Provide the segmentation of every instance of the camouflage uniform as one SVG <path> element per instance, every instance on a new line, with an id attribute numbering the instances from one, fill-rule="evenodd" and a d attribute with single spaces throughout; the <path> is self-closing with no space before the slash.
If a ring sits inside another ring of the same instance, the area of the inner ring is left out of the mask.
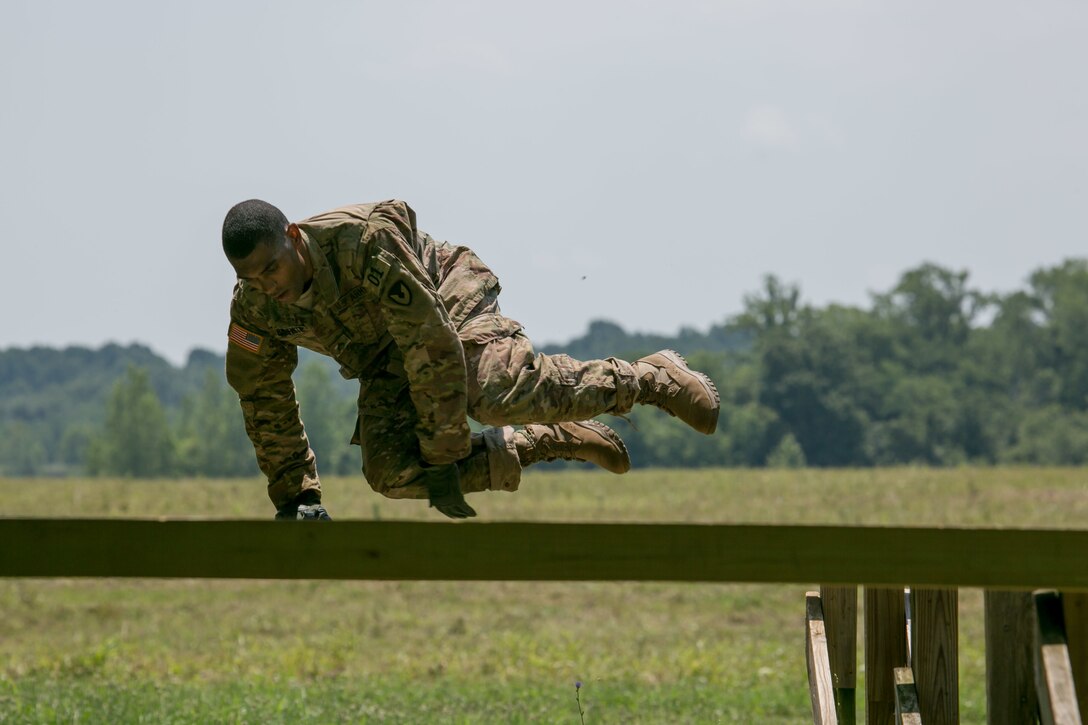
<path id="1" fill-rule="evenodd" d="M 313 265 L 313 310 L 277 302 L 243 280 L 234 287 L 226 364 L 227 379 L 239 395 L 246 425 L 273 503 L 280 508 L 308 489 L 320 490 L 315 461 L 300 419 L 291 375 L 297 364 L 297 345 L 335 358 L 344 377 L 360 379 L 359 417 L 353 442 L 363 447 L 363 473 L 374 490 L 392 498 L 427 498 L 426 488 L 418 481 L 421 465 L 458 463 L 463 491 L 516 490 L 522 473 L 510 424 L 545 423 L 587 419 L 604 412 L 626 413 L 640 390 L 633 366 L 620 360 L 579 362 L 565 355 L 536 355 L 520 324 L 501 315 L 497 301 L 499 281 L 470 249 L 437 241 L 416 228 L 414 212 L 402 201 L 390 201 L 341 208 L 298 222 Z M 466 416 L 496 427 L 471 435 Z"/>

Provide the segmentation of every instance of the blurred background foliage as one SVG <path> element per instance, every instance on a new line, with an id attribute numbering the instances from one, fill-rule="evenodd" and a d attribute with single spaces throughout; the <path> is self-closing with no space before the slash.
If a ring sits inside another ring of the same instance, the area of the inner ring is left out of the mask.
<path id="1" fill-rule="evenodd" d="M 949 465 L 1014 463 L 1052 465 L 1081 464 L 1088 460 L 1088 260 L 1075 259 L 1031 273 L 1024 288 L 1007 294 L 984 293 L 969 286 L 968 273 L 926 264 L 905 272 L 890 291 L 873 294 L 868 309 L 832 305 L 817 307 L 804 303 L 799 287 L 769 275 L 759 290 L 744 296 L 743 311 L 702 332 L 683 327 L 676 336 L 631 333 L 608 321 L 593 321 L 584 335 L 561 345 L 541 345 L 540 352 L 564 352 L 581 359 L 616 357 L 630 360 L 662 348 L 675 348 L 714 379 L 723 399 L 718 433 L 701 437 L 655 409 L 637 408 L 626 420 L 604 417 L 626 440 L 635 466 L 704 467 L 858 467 L 896 464 Z M 140 477 L 187 476 L 226 477 L 258 474 L 236 398 L 224 381 L 222 354 L 195 349 L 180 369 L 142 345 L 107 345 L 99 350 L 37 348 L 0 350 L 0 476 L 37 476 L 88 474 Z M 359 471 L 359 452 L 348 444 L 355 426 L 357 384 L 341 379 L 333 362 L 302 350 L 295 378 L 301 414 L 323 473 L 352 474 Z"/>

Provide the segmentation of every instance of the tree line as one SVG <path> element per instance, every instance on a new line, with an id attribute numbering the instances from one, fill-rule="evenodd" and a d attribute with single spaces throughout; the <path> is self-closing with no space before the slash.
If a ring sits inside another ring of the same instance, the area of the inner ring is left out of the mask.
<path id="1" fill-rule="evenodd" d="M 627 333 L 619 325 L 597 320 L 581 338 L 540 349 L 585 358 L 614 356 L 632 359 L 664 347 L 674 347 L 715 380 L 723 400 L 718 433 L 709 437 L 695 434 L 657 410 L 637 407 L 625 420 L 603 417 L 624 437 L 636 466 L 868 466 L 902 464 L 944 465 L 1013 463 L 1078 465 L 1088 461 L 1088 260 L 1071 260 L 1031 273 L 1024 288 L 1004 294 L 982 292 L 968 285 L 968 273 L 927 264 L 905 272 L 890 291 L 873 294 L 867 307 L 804 304 L 799 287 L 769 275 L 759 290 L 743 297 L 743 310 L 703 333 L 687 328 L 674 337 Z M 249 476 L 258 473 L 234 393 L 224 384 L 222 355 L 195 350 L 180 370 L 143 346 L 107 346 L 101 350 L 36 348 L 0 352 L 0 472 L 8 476 L 78 474 L 121 476 Z M 359 451 L 348 445 L 356 418 L 355 385 L 339 378 L 329 361 L 303 352 L 295 378 L 302 416 L 323 473 L 358 474 Z"/>

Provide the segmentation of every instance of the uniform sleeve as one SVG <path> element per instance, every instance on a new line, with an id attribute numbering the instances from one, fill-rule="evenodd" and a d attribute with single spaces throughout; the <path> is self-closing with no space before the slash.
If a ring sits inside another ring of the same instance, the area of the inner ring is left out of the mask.
<path id="1" fill-rule="evenodd" d="M 408 206 L 398 202 L 390 204 L 369 220 L 362 274 L 365 283 L 378 298 L 387 329 L 402 354 L 411 397 L 418 416 L 416 432 L 423 460 L 436 465 L 451 463 L 467 456 L 470 451 L 470 431 L 467 419 L 467 394 L 466 367 L 463 348 L 445 308 L 412 243 L 416 240 L 414 216 Z"/>
<path id="2" fill-rule="evenodd" d="M 246 431 L 254 446 L 258 464 L 268 480 L 268 495 L 278 509 L 292 501 L 305 489 L 320 490 L 315 458 L 306 437 L 300 417 L 291 375 L 297 364 L 297 350 L 295 346 L 273 338 L 232 312 L 226 358 L 226 376 L 229 384 L 239 395 Z"/>

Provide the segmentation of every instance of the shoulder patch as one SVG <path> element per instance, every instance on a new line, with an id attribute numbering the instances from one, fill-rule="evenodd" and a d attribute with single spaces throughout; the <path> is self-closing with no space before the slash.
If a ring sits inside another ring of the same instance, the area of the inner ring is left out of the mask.
<path id="1" fill-rule="evenodd" d="M 245 329 L 236 323 L 232 322 L 229 329 L 228 338 L 230 342 L 244 349 L 254 353 L 260 353 L 263 346 L 264 339 L 262 336 Z"/>
<path id="2" fill-rule="evenodd" d="M 413 298 L 410 288 L 401 280 L 397 280 L 392 286 L 387 296 L 389 300 L 398 305 L 403 306 L 407 306 L 411 305 Z"/>

